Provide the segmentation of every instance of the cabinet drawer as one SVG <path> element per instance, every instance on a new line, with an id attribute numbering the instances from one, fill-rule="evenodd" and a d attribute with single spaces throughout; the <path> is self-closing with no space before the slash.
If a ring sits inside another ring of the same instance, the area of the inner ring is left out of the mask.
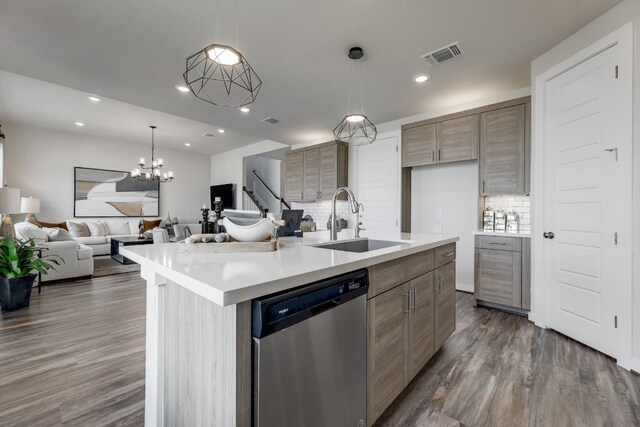
<path id="1" fill-rule="evenodd" d="M 437 248 L 435 249 L 436 267 L 439 267 L 456 259 L 456 243 L 452 243 Z"/>
<path id="2" fill-rule="evenodd" d="M 480 235 L 476 237 L 475 244 L 476 248 L 487 249 L 500 250 L 521 252 L 521 238 L 517 237 L 511 237 L 489 236 Z"/>
<path id="3" fill-rule="evenodd" d="M 368 294 L 369 298 L 384 292 L 417 277 L 435 268 L 434 250 L 432 249 L 401 258 L 389 261 L 369 267 L 370 288 Z"/>

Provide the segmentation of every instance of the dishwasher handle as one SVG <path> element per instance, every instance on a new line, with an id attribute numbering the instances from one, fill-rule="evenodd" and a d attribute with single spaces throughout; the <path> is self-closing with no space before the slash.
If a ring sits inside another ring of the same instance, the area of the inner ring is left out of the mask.
<path id="1" fill-rule="evenodd" d="M 340 298 L 336 298 L 325 302 L 318 305 L 310 309 L 312 315 L 314 316 L 337 306 L 341 304 L 341 302 Z"/>

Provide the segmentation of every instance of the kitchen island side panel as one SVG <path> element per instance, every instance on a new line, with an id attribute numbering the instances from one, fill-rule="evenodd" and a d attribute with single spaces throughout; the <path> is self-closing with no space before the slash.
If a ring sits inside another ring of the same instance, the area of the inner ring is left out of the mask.
<path id="1" fill-rule="evenodd" d="M 250 301 L 225 307 L 216 304 L 171 281 L 167 281 L 164 302 L 164 426 L 194 425 L 250 427 L 251 422 L 251 318 Z"/>

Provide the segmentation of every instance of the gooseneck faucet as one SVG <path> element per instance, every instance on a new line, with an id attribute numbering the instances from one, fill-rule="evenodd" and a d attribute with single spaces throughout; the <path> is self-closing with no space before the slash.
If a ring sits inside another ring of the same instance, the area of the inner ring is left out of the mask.
<path id="1" fill-rule="evenodd" d="M 331 222 L 331 227 L 330 240 L 337 240 L 337 230 L 336 205 L 337 198 L 339 194 L 343 192 L 347 193 L 348 199 L 351 209 L 352 213 L 357 214 L 359 211 L 361 205 L 358 203 L 354 194 L 348 187 L 339 187 L 335 192 L 332 199 Z"/>

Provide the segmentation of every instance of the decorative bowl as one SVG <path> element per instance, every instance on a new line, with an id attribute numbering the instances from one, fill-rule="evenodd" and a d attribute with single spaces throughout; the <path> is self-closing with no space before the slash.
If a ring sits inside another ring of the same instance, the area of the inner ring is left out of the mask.
<path id="1" fill-rule="evenodd" d="M 222 224 L 225 228 L 228 234 L 235 240 L 241 242 L 259 242 L 263 241 L 272 235 L 273 230 L 276 226 L 272 219 L 264 218 L 259 220 L 253 224 L 245 225 L 236 224 L 229 218 L 226 217 L 222 219 Z"/>

